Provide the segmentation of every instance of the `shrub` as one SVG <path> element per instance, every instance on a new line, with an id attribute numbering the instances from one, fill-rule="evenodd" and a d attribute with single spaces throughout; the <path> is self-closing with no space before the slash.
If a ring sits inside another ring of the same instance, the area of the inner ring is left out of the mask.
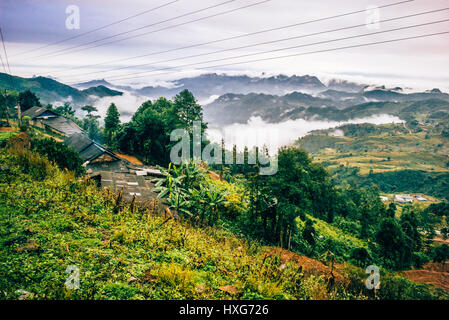
<path id="1" fill-rule="evenodd" d="M 449 247 L 447 244 L 443 244 L 436 247 L 435 248 L 433 254 L 433 260 L 434 262 L 443 263 L 447 260 L 449 260 Z"/>
<path id="2" fill-rule="evenodd" d="M 419 269 L 423 267 L 423 265 L 430 261 L 430 257 L 426 254 L 422 252 L 415 252 L 413 255 L 412 260 L 413 258 L 413 263 L 414 267 Z"/>
<path id="3" fill-rule="evenodd" d="M 83 164 L 82 160 L 77 152 L 71 148 L 62 143 L 58 142 L 53 139 L 47 138 L 42 139 L 35 139 L 31 140 L 32 150 L 39 153 L 41 155 L 47 157 L 50 161 L 54 161 L 57 165 L 62 170 L 66 169 L 75 173 L 76 176 L 80 176 L 84 174 L 85 170 L 82 164 Z"/>
<path id="4" fill-rule="evenodd" d="M 8 150 L 12 154 L 17 158 L 17 163 L 23 173 L 31 175 L 35 179 L 39 181 L 44 180 L 47 176 L 51 175 L 52 169 L 51 163 L 45 158 L 40 156 L 39 154 L 34 153 L 27 149 L 12 149 L 12 148 Z"/>

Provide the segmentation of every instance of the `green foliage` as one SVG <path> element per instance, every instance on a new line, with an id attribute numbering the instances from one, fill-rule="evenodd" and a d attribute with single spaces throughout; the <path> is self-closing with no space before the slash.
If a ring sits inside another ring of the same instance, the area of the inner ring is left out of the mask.
<path id="1" fill-rule="evenodd" d="M 434 262 L 443 263 L 448 260 L 449 260 L 449 246 L 446 244 L 442 244 L 434 248 L 433 256 L 433 260 Z"/>
<path id="2" fill-rule="evenodd" d="M 106 141 L 110 146 L 112 143 L 112 138 L 119 128 L 120 124 L 120 115 L 116 106 L 114 103 L 111 103 L 106 113 L 104 129 L 106 137 Z"/>
<path id="3" fill-rule="evenodd" d="M 356 237 L 351 235 L 335 226 L 319 219 L 306 215 L 306 221 L 311 221 L 308 223 L 313 223 L 315 244 L 314 250 L 312 252 L 312 247 L 309 243 L 305 244 L 303 240 L 304 239 L 304 231 L 306 228 L 306 223 L 298 219 L 298 228 L 301 232 L 302 237 L 298 236 L 294 238 L 294 249 L 307 254 L 315 253 L 315 256 L 319 256 L 327 252 L 331 252 L 340 260 L 349 261 L 352 257 L 352 250 L 359 248 L 364 248 L 368 250 L 370 256 L 372 256 L 368 243 Z"/>
<path id="4" fill-rule="evenodd" d="M 86 105 L 81 108 L 81 110 L 82 110 L 86 112 L 87 112 L 88 116 L 92 116 L 90 115 L 94 112 L 97 112 L 98 111 L 96 107 L 90 105 Z"/>
<path id="5" fill-rule="evenodd" d="M 17 132 L 11 131 L 9 132 L 0 132 L 0 145 L 2 144 L 9 139 L 14 136 L 17 135 Z"/>
<path id="6" fill-rule="evenodd" d="M 16 91 L 6 90 L 0 90 L 0 119 L 6 119 L 8 125 L 9 123 L 10 118 L 17 116 L 16 115 L 17 111 L 15 108 L 17 104 L 18 97 L 18 93 Z"/>
<path id="7" fill-rule="evenodd" d="M 177 166 L 170 164 L 167 170 L 162 169 L 164 177 L 155 179 L 156 186 L 155 191 L 159 193 L 158 197 L 161 198 L 167 197 L 166 203 L 178 213 L 181 213 L 185 218 L 189 218 L 193 221 L 199 220 L 204 222 L 206 221 L 211 225 L 215 225 L 218 221 L 225 206 L 229 202 L 225 199 L 228 194 L 224 190 L 217 187 L 205 177 L 205 171 L 192 161 Z"/>
<path id="8" fill-rule="evenodd" d="M 413 247 L 413 243 L 410 243 L 410 239 L 403 231 L 397 221 L 391 218 L 386 218 L 382 222 L 376 235 L 376 241 L 380 247 L 381 256 L 386 266 L 390 268 L 397 269 L 406 268 L 410 266 L 412 259 Z"/>
<path id="9" fill-rule="evenodd" d="M 35 106 L 42 106 L 36 94 L 29 90 L 28 90 L 20 92 L 18 98 L 18 103 L 20 104 L 22 112 L 27 110 Z"/>
<path id="10" fill-rule="evenodd" d="M 184 90 L 175 96 L 173 103 L 173 109 L 179 120 L 183 128 L 193 128 L 193 121 L 201 121 L 203 118 L 203 113 L 202 108 L 197 102 L 195 98 L 191 92 L 187 90 Z"/>
<path id="11" fill-rule="evenodd" d="M 429 205 L 425 211 L 425 212 L 435 214 L 433 215 L 442 216 L 449 216 L 449 202 L 447 201 L 442 201 L 444 202 L 437 203 L 433 203 Z"/>
<path id="12" fill-rule="evenodd" d="M 387 276 L 382 278 L 381 287 L 378 291 L 378 298 L 382 300 L 424 300 L 447 299 L 448 295 L 443 290 L 430 287 L 425 285 L 412 282 L 405 278 L 400 276 Z"/>
<path id="13" fill-rule="evenodd" d="M 59 115 L 67 118 L 71 118 L 75 116 L 75 111 L 70 104 L 71 103 L 66 102 L 62 105 L 64 106 L 59 106 L 51 110 L 53 111 Z"/>
<path id="14" fill-rule="evenodd" d="M 77 152 L 71 148 L 62 143 L 58 142 L 51 138 L 46 138 L 40 139 L 36 138 L 31 140 L 31 144 L 32 150 L 47 158 L 51 161 L 53 161 L 57 164 L 60 169 L 66 169 L 73 172 L 77 176 L 82 176 L 85 172 L 85 168 L 81 165 L 83 164 L 82 160 Z"/>
<path id="15" fill-rule="evenodd" d="M 359 248 L 354 248 L 351 252 L 351 258 L 357 262 L 358 264 L 359 265 L 363 267 L 368 265 L 369 262 L 372 258 L 369 253 L 367 249 L 363 247 Z"/>
<path id="16" fill-rule="evenodd" d="M 312 162 L 307 153 L 300 149 L 293 147 L 280 148 L 278 155 L 278 172 L 272 176 L 259 177 L 257 170 L 250 186 L 252 197 L 252 214 L 249 218 L 250 224 L 255 232 L 259 232 L 260 236 L 270 243 L 280 244 L 288 249 L 291 238 L 295 236 L 297 223 L 296 218 L 308 212 L 315 217 L 332 221 L 334 216 L 335 210 L 333 203 L 336 193 L 325 169 L 320 165 Z"/>
<path id="17" fill-rule="evenodd" d="M 47 158 L 43 157 L 38 154 L 31 151 L 25 148 L 10 148 L 8 151 L 10 157 L 14 159 L 20 171 L 31 176 L 34 179 L 40 181 L 52 175 L 53 169 L 50 163 Z"/>
<path id="18" fill-rule="evenodd" d="M 0 155 L 2 166 L 8 167 L 14 174 L 8 176 L 0 175 L 0 287 L 3 299 L 17 299 L 17 290 L 24 290 L 31 293 L 30 299 L 222 299 L 300 299 L 315 298 L 338 299 L 351 297 L 342 286 L 329 291 L 323 278 L 306 276 L 299 272 L 296 264 L 283 265 L 277 257 L 267 258 L 266 252 L 257 242 L 245 240 L 225 231 L 214 228 L 193 227 L 185 223 L 173 220 L 167 222 L 165 218 L 144 208 L 133 210 L 127 204 L 115 214 L 116 195 L 98 189 L 93 185 L 76 180 L 73 176 L 49 165 L 53 174 L 43 179 L 35 180 L 18 161 L 17 156 L 2 149 Z M 68 276 L 65 269 L 70 265 L 76 265 L 80 271 L 80 287 L 75 290 L 67 289 L 64 284 Z M 14 180 L 8 182 L 7 177 Z"/>
<path id="19" fill-rule="evenodd" d="M 147 163 L 155 165 L 167 166 L 170 162 L 170 152 L 171 148 L 176 142 L 170 141 L 170 136 L 173 131 L 177 129 L 184 129 L 191 134 L 193 129 L 193 122 L 198 121 L 202 123 L 202 134 L 207 126 L 203 121 L 202 107 L 198 105 L 193 95 L 187 89 L 176 95 L 173 101 L 162 98 L 157 99 L 154 103 L 150 101 L 143 103 L 132 117 L 132 121 L 125 124 L 118 131 L 115 138 L 116 142 L 113 147 L 127 154 L 133 154 L 143 158 Z M 206 145 L 205 140 L 202 145 Z"/>
<path id="20" fill-rule="evenodd" d="M 30 124 L 31 118 L 27 116 L 23 116 L 25 117 L 22 117 L 19 128 L 21 132 L 25 132 L 30 128 Z"/>
<path id="21" fill-rule="evenodd" d="M 363 182 L 358 185 L 362 186 L 377 185 L 382 191 L 387 193 L 408 192 L 418 192 L 435 196 L 436 197 L 445 198 L 449 197 L 449 186 L 446 182 L 449 178 L 449 173 L 435 173 L 412 170 L 399 170 L 397 171 L 379 173 L 375 173 L 367 177 L 365 177 Z"/>

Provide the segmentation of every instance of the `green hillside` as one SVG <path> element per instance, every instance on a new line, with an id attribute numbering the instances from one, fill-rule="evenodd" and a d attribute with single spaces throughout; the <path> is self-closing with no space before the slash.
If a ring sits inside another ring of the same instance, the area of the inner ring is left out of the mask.
<path id="1" fill-rule="evenodd" d="M 70 100 L 76 105 L 92 102 L 92 98 L 88 96 L 93 96 L 100 97 L 121 95 L 121 92 L 109 89 L 103 86 L 94 87 L 82 91 L 49 78 L 44 77 L 26 78 L 0 73 L 0 89 L 22 91 L 29 90 L 35 93 L 40 98 L 41 102 L 46 104 L 49 103 L 61 102 L 66 100 Z"/>
<path id="2" fill-rule="evenodd" d="M 119 96 L 123 95 L 123 92 L 118 91 L 110 89 L 102 85 L 100 85 L 98 86 L 89 88 L 89 89 L 82 90 L 82 93 L 89 96 L 92 95 L 102 98 L 108 96 Z"/>
<path id="3" fill-rule="evenodd" d="M 421 109 L 418 113 L 414 103 L 402 111 L 402 115 L 408 114 L 412 119 L 405 124 L 374 125 L 370 124 L 352 124 L 343 126 L 336 129 L 317 131 L 297 141 L 297 145 L 312 154 L 315 160 L 320 162 L 328 168 L 337 182 L 341 183 L 345 181 L 360 187 L 375 184 L 384 192 L 389 193 L 407 192 L 428 194 L 440 198 L 449 198 L 449 139 L 447 134 L 449 126 L 444 118 L 435 118 L 435 115 L 442 116 L 446 114 L 435 114 L 441 106 L 445 107 L 446 103 L 433 101 L 430 107 L 427 103 L 420 103 Z"/>
<path id="4" fill-rule="evenodd" d="M 217 227 L 196 226 L 186 220 L 177 220 L 157 213 L 157 203 L 124 203 L 116 194 L 101 190 L 85 180 L 78 180 L 70 173 L 59 169 L 42 157 L 26 149 L 0 148 L 0 287 L 3 293 L 2 299 L 15 299 L 25 294 L 27 299 L 372 299 L 372 293 L 361 286 L 366 276 L 364 270 L 345 263 L 337 266 L 333 273 L 337 281 L 329 287 L 330 266 L 325 258 L 324 263 L 283 250 L 264 247 L 257 241 L 241 237 Z M 377 298 L 394 299 L 424 299 L 447 298 L 445 293 L 431 286 L 413 283 L 399 276 L 382 271 L 384 290 Z M 353 248 L 368 247 L 366 243 L 332 225 L 310 216 L 321 236 L 318 242 L 319 251 L 339 248 L 343 251 L 334 253 L 348 257 Z M 69 266 L 79 268 L 80 286 L 77 290 L 68 289 L 65 284 L 69 276 L 66 272 Z"/>
<path id="5" fill-rule="evenodd" d="M 0 156 L 2 165 L 0 175 L 0 286 L 5 294 L 3 298 L 12 299 L 17 297 L 16 291 L 21 289 L 33 293 L 35 299 L 249 299 L 305 299 L 320 295 L 330 298 L 349 298 L 353 296 L 336 286 L 334 295 L 328 292 L 324 280 L 319 277 L 305 277 L 294 263 L 280 269 L 279 259 L 275 257 L 268 258 L 264 249 L 256 242 L 237 237 L 228 232 L 214 228 L 195 227 L 157 214 L 152 207 L 134 207 L 124 203 L 118 203 L 116 195 L 98 190 L 93 185 L 75 180 L 71 174 L 59 171 L 44 159 L 25 151 L 15 153 L 1 149 Z M 68 276 L 65 272 L 68 265 L 75 265 L 80 268 L 81 287 L 77 290 L 69 290 L 63 285 Z M 44 170 L 47 176 L 40 182 L 33 177 L 35 170 Z M 26 170 L 20 164 L 24 157 L 33 162 Z"/>

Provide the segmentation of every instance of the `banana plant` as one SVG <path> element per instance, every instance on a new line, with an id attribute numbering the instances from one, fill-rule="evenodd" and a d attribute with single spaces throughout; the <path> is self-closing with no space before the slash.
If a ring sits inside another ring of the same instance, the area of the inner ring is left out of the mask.
<path id="1" fill-rule="evenodd" d="M 190 217 L 194 216 L 190 209 L 191 208 L 191 204 L 189 200 L 187 199 L 187 195 L 183 192 L 176 192 L 178 193 L 174 193 L 167 199 L 166 204 L 170 206 L 170 208 L 175 209 L 178 214 L 180 213 L 186 217 Z"/>
<path id="2" fill-rule="evenodd" d="M 210 215 L 209 220 L 212 224 L 216 222 L 220 217 L 220 213 L 219 208 L 227 204 L 228 202 L 225 197 L 227 196 L 227 193 L 222 193 L 219 189 L 212 185 L 209 185 L 207 189 L 205 191 L 205 196 L 204 200 L 206 204 L 206 208 L 210 211 Z"/>
<path id="3" fill-rule="evenodd" d="M 172 194 L 180 192 L 182 188 L 183 182 L 185 176 L 183 175 L 177 174 L 178 172 L 177 168 L 173 165 L 169 163 L 168 171 L 160 167 L 161 174 L 162 172 L 163 177 L 154 179 L 152 181 L 155 185 L 154 192 L 158 193 L 158 198 L 163 198 L 167 197 L 170 198 Z M 176 173 L 175 176 L 171 174 L 172 171 Z"/>

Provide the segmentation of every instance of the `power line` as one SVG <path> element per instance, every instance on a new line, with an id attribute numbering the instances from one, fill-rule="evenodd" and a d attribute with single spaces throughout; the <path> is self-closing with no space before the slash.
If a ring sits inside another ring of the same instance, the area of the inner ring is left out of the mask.
<path id="1" fill-rule="evenodd" d="M 236 9 L 194 20 L 184 23 L 177 25 L 167 27 L 146 33 L 141 34 L 100 44 L 93 46 L 72 51 L 74 49 L 90 45 L 101 41 L 106 40 L 147 28 L 178 19 L 184 17 L 198 13 L 225 5 L 229 3 L 237 1 L 238 0 L 228 0 L 218 4 L 189 12 L 178 16 L 150 24 L 140 27 L 95 40 L 82 44 L 59 50 L 41 55 L 33 58 L 34 59 L 47 56 L 53 57 L 65 54 L 66 51 L 77 52 L 95 48 L 101 46 L 108 44 L 122 41 L 131 39 L 152 33 L 158 32 L 164 30 L 186 24 L 202 20 L 219 15 L 234 11 L 236 11 Z M 252 6 L 270 1 L 272 0 L 265 0 L 252 5 L 249 5 Z M 238 10 L 245 8 L 250 6 L 248 6 L 237 9 Z"/>
<path id="2" fill-rule="evenodd" d="M 251 63 L 273 60 L 313 54 L 329 52 L 342 50 L 362 47 L 383 44 L 396 42 L 416 39 L 434 36 L 440 35 L 449 34 L 449 30 L 444 32 L 434 33 L 395 39 L 381 41 L 355 45 L 333 48 L 301 53 L 285 55 L 282 56 L 250 60 L 241 62 L 237 62 L 225 64 L 209 66 L 198 68 L 195 70 L 203 70 L 215 68 L 224 67 L 235 65 Z M 174 73 L 172 72 L 165 72 L 165 73 L 156 74 L 159 75 Z M 127 79 L 131 79 L 134 77 L 126 78 Z M 142 77 L 138 76 L 137 78 Z M 173 71 L 178 72 L 180 71 Z"/>
<path id="3" fill-rule="evenodd" d="M 84 76 L 88 75 L 120 70 L 131 68 L 141 67 L 146 66 L 163 63 L 175 61 L 210 55 L 253 47 L 263 45 L 275 43 L 286 41 L 313 36 L 334 32 L 352 29 L 364 26 L 367 24 L 359 24 L 356 25 L 329 30 L 291 37 L 269 41 L 261 42 L 254 44 L 231 48 L 205 53 L 182 57 L 142 64 L 137 65 L 114 68 L 108 70 L 100 71 L 96 71 L 74 75 L 72 76 L 75 77 Z M 449 7 L 447 8 L 440 9 L 424 12 L 393 18 L 381 20 L 380 19 L 379 23 L 394 21 L 417 16 L 449 10 Z"/>
<path id="4" fill-rule="evenodd" d="M 170 2 L 169 2 L 147 10 L 143 11 L 122 19 L 88 31 L 74 36 L 47 44 L 37 48 L 20 53 L 19 53 L 14 56 L 18 56 L 43 49 L 52 46 L 84 36 L 93 33 L 121 23 L 126 21 L 148 13 L 152 12 L 170 5 L 180 1 L 182 0 L 175 0 Z"/>
<path id="5" fill-rule="evenodd" d="M 220 16 L 234 12 L 252 7 L 271 1 L 272 0 L 264 0 L 258 2 L 240 7 L 204 17 L 195 19 L 193 20 L 178 24 L 165 27 L 152 31 L 140 34 L 122 39 L 119 39 L 99 44 L 89 47 L 76 50 L 68 53 L 78 52 L 87 50 L 119 42 L 136 38 L 156 33 L 162 31 L 189 24 Z M 65 52 L 53 55 L 49 57 L 54 57 L 66 54 Z"/>
<path id="6" fill-rule="evenodd" d="M 391 29 L 364 34 L 323 41 L 307 44 L 305 44 L 276 49 L 255 53 L 240 55 L 229 57 L 211 60 L 203 62 L 191 63 L 172 67 L 168 67 L 147 71 L 137 73 L 133 73 L 133 75 L 140 74 L 154 73 L 155 72 L 174 69 L 193 66 L 201 64 L 210 63 L 229 60 L 241 58 L 258 55 L 271 53 L 304 47 L 321 44 L 326 44 L 328 43 L 364 37 L 380 34 L 409 29 L 424 26 L 445 22 L 449 22 L 449 19 L 442 20 L 425 23 Z M 114 80 L 121 80 L 138 78 L 146 76 L 134 76 L 132 77 L 114 77 L 108 78 Z"/>
<path id="7" fill-rule="evenodd" d="M 5 44 L 4 42 L 3 31 L 2 33 L 2 29 L 0 26 L 0 34 L 2 43 L 5 56 L 5 58 L 7 65 L 9 73 L 11 74 L 11 73 L 8 57 Z M 2 59 L 2 63 L 3 65 L 3 61 Z"/>
<path id="8" fill-rule="evenodd" d="M 0 61 L 6 74 L 8 73 L 3 60 L 1 53 L 0 54 Z"/>
<path id="9" fill-rule="evenodd" d="M 105 62 L 78 67 L 74 67 L 63 70 L 52 72 L 52 74 L 55 74 L 69 70 L 74 70 L 78 69 L 98 66 L 117 62 L 121 62 L 140 58 L 155 55 L 161 54 L 207 45 L 241 38 L 271 32 L 313 23 L 320 22 L 333 19 L 357 14 L 366 12 L 366 8 L 362 10 L 359 10 L 341 14 L 300 22 L 279 27 L 271 28 L 258 31 L 235 36 L 220 39 L 187 46 L 185 46 L 167 50 L 140 55 L 123 59 L 117 59 Z M 403 4 L 415 1 L 416 0 L 405 0 L 407 1 L 402 1 L 384 5 L 377 7 L 380 9 Z"/>

